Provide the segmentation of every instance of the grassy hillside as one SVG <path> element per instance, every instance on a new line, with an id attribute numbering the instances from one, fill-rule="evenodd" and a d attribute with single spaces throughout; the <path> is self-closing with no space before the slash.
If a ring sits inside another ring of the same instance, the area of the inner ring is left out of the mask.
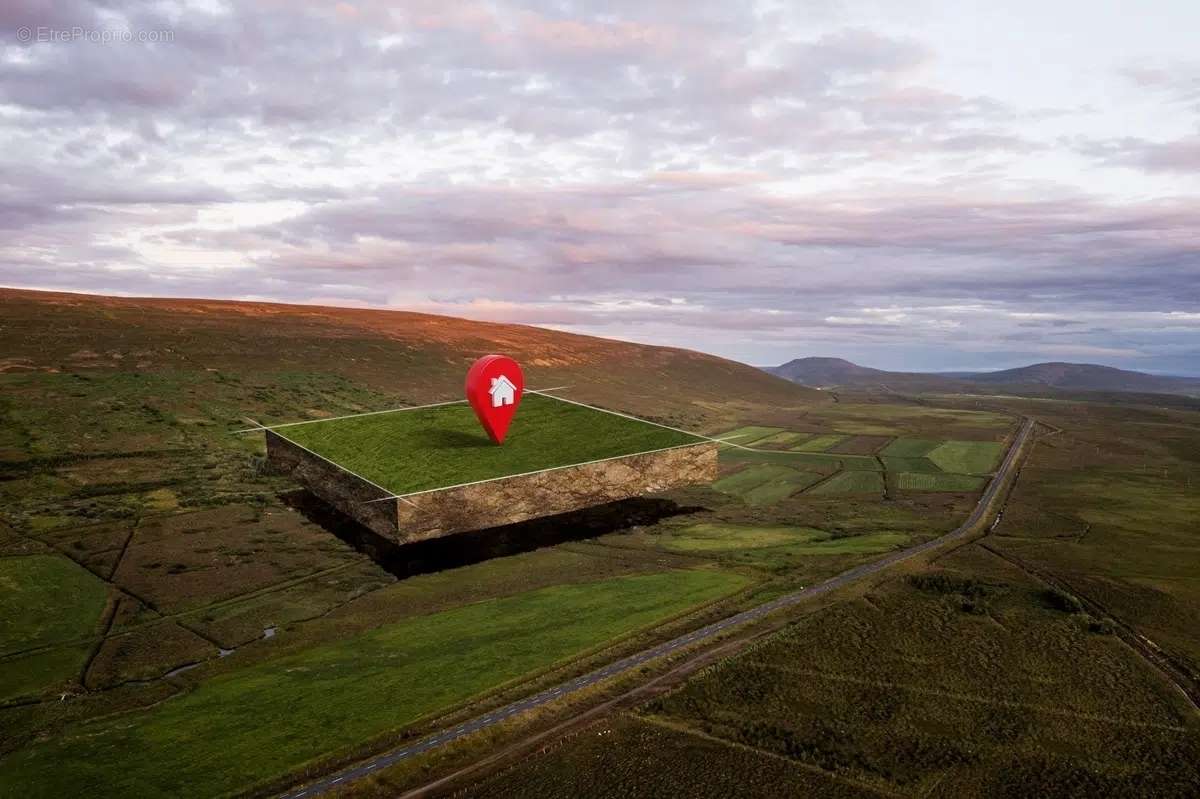
<path id="1" fill-rule="evenodd" d="M 820 392 L 797 386 L 746 365 L 688 350 L 649 346 L 518 325 L 489 323 L 406 312 L 205 300 L 137 299 L 0 289 L 0 373 L 16 374 L 24 372 L 143 373 L 183 371 L 251 377 L 311 373 L 340 378 L 379 393 L 386 407 L 460 398 L 466 369 L 480 355 L 499 351 L 521 362 L 530 389 L 571 384 L 573 398 L 684 426 L 732 418 L 731 405 L 794 407 L 829 402 Z M 332 408 L 278 408 L 280 417 L 261 421 L 292 421 L 297 412 Z"/>

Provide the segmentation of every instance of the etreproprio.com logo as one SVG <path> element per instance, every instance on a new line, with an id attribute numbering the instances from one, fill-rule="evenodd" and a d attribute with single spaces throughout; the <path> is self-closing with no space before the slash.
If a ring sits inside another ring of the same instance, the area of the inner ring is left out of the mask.
<path id="1" fill-rule="evenodd" d="M 17 29 L 17 38 L 20 43 L 58 43 L 81 42 L 97 44 L 130 43 L 169 43 L 174 41 L 174 31 L 169 29 L 155 30 L 134 30 L 126 28 L 90 28 L 79 26 L 68 28 L 56 28 L 45 26 L 23 26 Z"/>

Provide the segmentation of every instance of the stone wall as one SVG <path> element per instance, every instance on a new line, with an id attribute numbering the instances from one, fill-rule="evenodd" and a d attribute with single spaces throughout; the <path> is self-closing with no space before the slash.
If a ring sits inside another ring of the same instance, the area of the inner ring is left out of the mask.
<path id="1" fill-rule="evenodd" d="M 524 521 L 692 484 L 713 482 L 717 476 L 717 445 L 710 442 L 589 463 L 420 493 L 401 499 L 373 501 L 389 495 L 385 491 L 345 471 L 273 432 L 267 431 L 267 447 L 270 463 L 291 475 L 318 496 L 380 535 L 404 543 Z"/>

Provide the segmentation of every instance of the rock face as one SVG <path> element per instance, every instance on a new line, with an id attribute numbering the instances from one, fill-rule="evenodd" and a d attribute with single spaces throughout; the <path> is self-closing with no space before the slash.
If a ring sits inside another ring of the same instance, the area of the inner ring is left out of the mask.
<path id="1" fill-rule="evenodd" d="M 322 499 L 375 532 L 402 544 L 528 520 L 687 485 L 711 482 L 717 478 L 717 444 L 707 442 L 644 454 L 638 454 L 408 495 L 404 499 L 391 498 L 391 493 L 268 430 L 266 434 L 268 458 L 273 467 L 288 473 Z"/>

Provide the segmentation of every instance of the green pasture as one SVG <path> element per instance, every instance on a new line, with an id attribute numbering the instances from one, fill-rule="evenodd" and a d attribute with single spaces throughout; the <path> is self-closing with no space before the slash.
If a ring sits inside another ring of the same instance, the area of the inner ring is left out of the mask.
<path id="1" fill-rule="evenodd" d="M 868 471 L 844 471 L 815 487 L 808 493 L 821 495 L 830 494 L 850 494 L 873 493 L 882 494 L 884 489 L 883 477 L 880 473 Z"/>
<path id="2" fill-rule="evenodd" d="M 997 465 L 1004 448 L 1003 444 L 997 442 L 975 441 L 946 441 L 930 451 L 927 456 L 930 460 L 945 472 L 964 474 L 984 474 L 992 472 Z"/>
<path id="3" fill-rule="evenodd" d="M 325 756 L 341 751 L 596 646 L 743 587 L 749 578 L 735 574 L 700 570 L 677 570 L 541 589 L 406 620 L 340 642 L 327 644 L 209 679 L 189 693 L 151 708 L 65 730 L 52 739 L 11 753 L 0 764 L 0 796 L 49 797 L 84 795 L 138 797 L 180 796 L 211 797 L 243 791 Z"/>
<path id="4" fill-rule="evenodd" d="M 916 473 L 905 472 L 894 475 L 894 485 L 898 490 L 921 491 L 969 492 L 980 490 L 986 482 L 985 478 L 970 475 L 958 474 L 944 474 Z"/>
<path id="5" fill-rule="evenodd" d="M 722 492 L 739 496 L 751 505 L 760 505 L 773 503 L 821 479 L 822 475 L 773 464 L 760 464 L 749 466 L 715 482 L 712 486 Z"/>

